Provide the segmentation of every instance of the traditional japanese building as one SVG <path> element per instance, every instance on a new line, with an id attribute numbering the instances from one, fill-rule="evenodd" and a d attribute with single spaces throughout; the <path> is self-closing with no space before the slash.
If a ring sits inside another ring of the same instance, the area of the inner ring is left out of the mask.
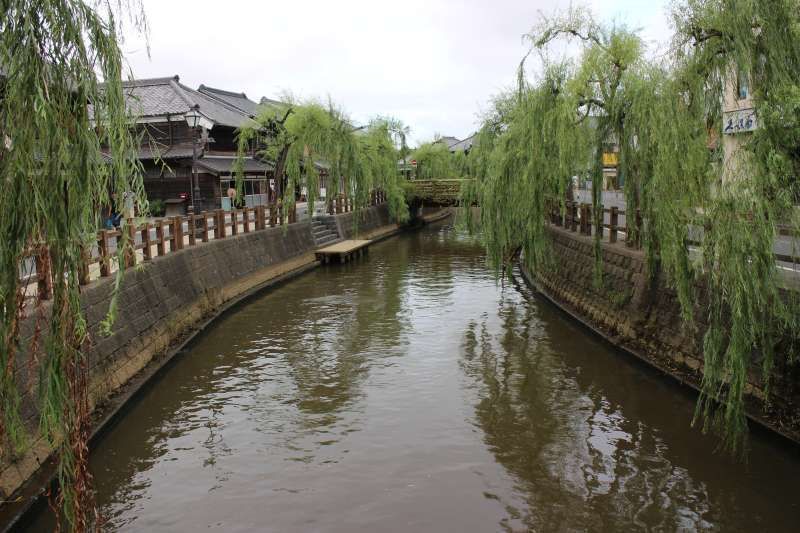
<path id="1" fill-rule="evenodd" d="M 129 111 L 135 118 L 137 132 L 140 136 L 139 157 L 144 167 L 144 184 L 149 201 L 163 201 L 170 212 L 185 212 L 192 204 L 197 211 L 220 208 L 231 208 L 226 192 L 233 180 L 237 129 L 251 123 L 259 105 L 248 99 L 244 93 L 233 93 L 201 85 L 198 91 L 181 84 L 178 76 L 170 77 L 128 81 L 124 83 Z M 244 203 L 249 206 L 264 204 L 270 200 L 269 185 L 273 166 L 249 156 L 245 161 Z M 193 184 L 193 160 L 197 182 Z"/>
<path id="2" fill-rule="evenodd" d="M 451 153 L 462 151 L 466 154 L 470 152 L 477 136 L 477 131 L 468 136 L 468 137 L 449 146 L 449 149 Z"/>
<path id="3" fill-rule="evenodd" d="M 455 152 L 455 146 L 462 142 L 458 138 L 450 136 L 442 136 L 434 141 L 434 144 L 443 144 L 447 147 L 450 152 Z"/>

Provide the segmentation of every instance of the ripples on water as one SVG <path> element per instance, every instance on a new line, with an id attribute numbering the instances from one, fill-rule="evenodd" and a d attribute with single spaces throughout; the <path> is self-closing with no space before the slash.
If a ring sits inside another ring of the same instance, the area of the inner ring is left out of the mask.
<path id="1" fill-rule="evenodd" d="M 796 530 L 800 516 L 795 489 L 800 472 L 798 453 L 755 436 L 749 464 L 741 466 L 715 451 L 715 442 L 689 428 L 694 400 L 661 377 L 604 346 L 533 295 L 515 279 L 496 282 L 475 239 L 442 225 L 373 245 L 368 259 L 350 265 L 320 269 L 269 292 L 220 320 L 149 389 L 95 450 L 92 460 L 100 504 L 110 530 L 151 531 L 221 530 L 226 531 L 461 531 Z M 49 520 L 44 514 L 30 529 L 48 530 Z"/>

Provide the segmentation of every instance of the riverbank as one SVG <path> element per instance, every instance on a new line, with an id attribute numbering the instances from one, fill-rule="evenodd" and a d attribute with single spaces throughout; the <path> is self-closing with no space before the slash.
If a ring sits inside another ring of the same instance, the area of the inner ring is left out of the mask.
<path id="1" fill-rule="evenodd" d="M 267 288 L 285 282 L 319 266 L 314 257 L 315 244 L 310 221 L 241 234 L 172 253 L 126 273 L 119 288 L 117 317 L 111 336 L 101 335 L 101 322 L 106 318 L 113 293 L 113 278 L 104 278 L 87 286 L 82 296 L 88 327 L 94 341 L 89 348 L 90 374 L 90 401 L 94 414 L 93 439 L 97 437 L 116 417 L 130 399 L 180 352 L 185 346 L 223 313 Z M 7 503 L 0 506 L 0 523 L 4 529 L 10 528 L 52 480 L 55 463 L 52 457 L 53 449 L 40 437 L 22 456 L 4 459 L 0 473 L 0 499 Z M 356 235 L 369 240 L 383 240 L 399 233 L 404 228 L 390 222 L 387 205 L 364 209 L 356 227 L 353 213 L 335 215 L 340 237 Z M 26 423 L 33 433 L 38 417 L 33 399 L 35 392 L 27 388 Z M 21 390 L 25 390 L 35 372 L 27 371 L 22 376 Z M 30 333 L 24 346 L 31 342 L 35 328 L 32 323 L 22 327 Z"/>
<path id="2" fill-rule="evenodd" d="M 598 287 L 594 281 L 595 262 L 593 238 L 572 233 L 561 228 L 550 226 L 554 263 L 553 268 L 534 274 L 521 267 L 526 282 L 557 307 L 611 344 L 699 392 L 702 376 L 702 336 L 705 330 L 704 313 L 699 308 L 695 314 L 695 328 L 691 329 L 683 323 L 676 295 L 661 274 L 650 280 L 646 272 L 644 253 L 618 244 L 602 243 L 603 283 Z M 800 391 L 798 387 L 798 368 L 778 364 L 774 370 L 770 402 L 766 402 L 760 375 L 755 367 L 751 370 L 746 391 L 747 414 L 750 420 L 796 444 L 800 444 Z"/>

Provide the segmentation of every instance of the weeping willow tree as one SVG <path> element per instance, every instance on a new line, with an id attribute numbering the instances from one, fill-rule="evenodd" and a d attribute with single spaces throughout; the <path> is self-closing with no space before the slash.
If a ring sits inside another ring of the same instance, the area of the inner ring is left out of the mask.
<path id="1" fill-rule="evenodd" d="M 418 179 L 444 179 L 456 177 L 457 171 L 453 157 L 446 144 L 439 142 L 434 142 L 430 143 L 424 143 L 415 149 L 412 155 L 413 159 L 417 161 L 416 175 Z"/>
<path id="2" fill-rule="evenodd" d="M 496 110 L 483 127 L 473 165 L 481 175 L 476 193 L 483 208 L 482 225 L 490 261 L 500 270 L 522 249 L 532 269 L 541 268 L 548 257 L 544 229 L 549 209 L 569 195 L 573 176 L 592 176 L 593 200 L 597 208 L 601 192 L 601 157 L 608 144 L 618 145 L 628 214 L 641 209 L 644 226 L 629 215 L 629 238 L 644 246 L 651 276 L 662 270 L 677 292 L 685 323 L 693 328 L 697 310 L 704 310 L 703 378 L 696 419 L 721 434 L 726 448 L 741 451 L 747 429 L 744 400 L 750 370 L 757 361 L 767 395 L 779 339 L 796 339 L 799 327 L 796 297 L 782 293 L 773 248 L 780 223 L 798 228 L 798 190 L 800 82 L 800 6 L 795 0 L 687 0 L 674 7 L 676 33 L 671 56 L 646 61 L 641 39 L 623 27 L 602 27 L 581 7 L 541 21 L 527 37 L 543 59 L 544 71 L 532 85 L 521 74 L 518 92 L 504 98 L 514 104 Z M 723 103 L 738 73 L 748 77 L 759 126 L 754 132 L 734 138 L 723 134 Z M 552 62 L 547 55 L 548 46 L 558 39 L 579 44 L 578 61 Z M 794 361 L 794 342 L 780 353 L 781 363 Z M 689 243 L 702 235 L 701 253 L 694 253 Z M 596 261 L 601 266 L 600 241 L 596 236 Z M 595 225 L 602 213 L 595 208 Z"/>
<path id="3" fill-rule="evenodd" d="M 322 172 L 328 172 L 337 192 L 342 192 L 354 199 L 356 210 L 368 205 L 370 191 L 379 187 L 386 192 L 392 217 L 403 222 L 408 216 L 397 170 L 398 151 L 393 141 L 393 135 L 401 135 L 401 143 L 405 142 L 403 126 L 399 121 L 384 118 L 374 120 L 365 128 L 354 128 L 347 116 L 330 101 L 327 107 L 315 102 L 293 103 L 262 108 L 253 124 L 241 128 L 238 133 L 238 152 L 234 168 L 237 180 L 241 185 L 243 158 L 249 153 L 255 151 L 259 157 L 275 162 L 275 171 L 284 213 L 288 213 L 295 202 L 295 189 L 306 186 L 308 193 L 309 209 L 313 212 Z"/>
<path id="4" fill-rule="evenodd" d="M 402 121 L 394 117 L 383 116 L 379 116 L 372 120 L 372 125 L 380 125 L 385 126 L 396 149 L 399 160 L 404 162 L 403 168 L 403 172 L 408 173 L 405 163 L 408 161 L 411 150 L 407 143 L 409 136 L 411 132 L 411 128 Z M 408 174 L 402 177 L 409 179 Z"/>
<path id="5" fill-rule="evenodd" d="M 100 208 L 111 204 L 111 192 L 142 191 L 138 166 L 134 158 L 136 140 L 131 137 L 122 86 L 122 56 L 119 45 L 120 16 L 130 17 L 140 29 L 145 23 L 138 6 L 126 2 L 42 1 L 3 0 L 0 4 L 0 170 L 4 187 L 0 188 L 0 353 L 0 399 L 3 460 L 8 460 L 25 451 L 31 431 L 21 419 L 21 367 L 39 368 L 39 377 L 33 388 L 40 416 L 39 431 L 58 450 L 59 504 L 73 530 L 87 529 L 92 511 L 87 442 L 89 429 L 88 370 L 86 348 L 90 340 L 81 306 L 79 280 L 84 251 L 92 247 L 99 222 Z M 31 252 L 44 255 L 43 268 L 52 274 L 52 303 L 26 302 L 27 283 L 19 280 Z M 21 343 L 21 322 L 27 317 L 38 321 L 34 340 L 28 346 Z"/>
<path id="6" fill-rule="evenodd" d="M 645 224 L 643 238 L 651 270 L 663 268 L 676 290 L 686 324 L 693 328 L 697 310 L 704 310 L 703 379 L 695 420 L 722 435 L 725 448 L 743 452 L 747 428 L 745 395 L 750 370 L 757 365 L 768 401 L 773 367 L 780 356 L 781 365 L 794 362 L 798 320 L 796 296 L 782 291 L 774 247 L 779 224 L 797 227 L 798 181 L 798 99 L 798 76 L 800 6 L 797 2 L 689 1 L 675 6 L 674 55 L 666 65 L 650 65 L 642 83 L 630 86 L 629 128 L 621 138 L 622 171 L 638 184 Z M 759 125 L 755 132 L 733 136 L 725 135 L 723 106 L 735 104 L 736 78 L 749 80 Z M 694 254 L 689 245 L 702 233 L 702 253 Z M 787 339 L 779 355 L 774 347 Z"/>
<path id="7" fill-rule="evenodd" d="M 627 105 L 626 86 L 639 76 L 642 60 L 642 44 L 637 35 L 624 28 L 605 28 L 594 22 L 585 9 L 577 8 L 553 18 L 544 18 L 527 37 L 543 62 L 543 74 L 533 85 L 527 82 L 524 75 L 525 57 L 520 67 L 518 91 L 497 101 L 494 122 L 488 121 L 482 128 L 475 157 L 477 170 L 485 173 L 482 183 L 481 204 L 485 211 L 482 222 L 491 263 L 497 268 L 504 266 L 521 250 L 532 268 L 536 266 L 547 256 L 544 229 L 548 214 L 554 206 L 563 205 L 575 176 L 592 177 L 594 205 L 599 205 L 602 182 L 602 154 L 608 145 L 624 135 Z M 578 42 L 581 49 L 579 61 L 551 61 L 546 53 L 550 44 L 560 38 Z M 630 186 L 631 195 L 638 204 L 638 183 Z M 491 149 L 491 156 L 486 158 L 485 149 Z M 599 238 L 595 243 L 599 259 Z"/>
<path id="8" fill-rule="evenodd" d="M 375 188 L 382 189 L 386 192 L 386 196 L 391 217 L 398 222 L 408 221 L 409 215 L 405 192 L 402 186 L 406 178 L 398 174 L 397 169 L 398 156 L 403 159 L 408 152 L 405 138 L 410 130 L 397 119 L 380 117 L 372 121 L 362 135 L 357 136 L 362 160 L 365 162 L 365 174 L 363 184 L 357 189 L 364 194 Z M 368 202 L 368 198 L 364 196 L 364 202 Z"/>
<path id="9" fill-rule="evenodd" d="M 750 366 L 760 359 L 761 378 L 767 395 L 776 358 L 775 347 L 780 339 L 798 337 L 798 308 L 795 295 L 781 292 L 774 247 L 780 223 L 798 228 L 797 206 L 800 201 L 800 143 L 800 3 L 793 0 L 690 0 L 677 5 L 674 11 L 676 29 L 673 93 L 678 96 L 674 112 L 685 118 L 682 132 L 672 125 L 672 135 L 683 137 L 691 155 L 684 166 L 668 174 L 659 168 L 653 174 L 653 206 L 672 202 L 685 206 L 704 228 L 702 257 L 693 273 L 707 285 L 704 294 L 694 290 L 695 300 L 708 302 L 708 324 L 704 339 L 704 374 L 697 416 L 704 420 L 704 427 L 721 431 L 729 448 L 736 449 L 742 443 L 746 428 L 744 400 Z M 737 78 L 747 80 L 759 124 L 754 132 L 733 137 L 726 135 L 722 105 L 733 99 Z M 679 236 L 686 240 L 686 223 L 674 216 L 662 227 L 654 227 L 657 248 L 679 247 Z M 673 254 L 671 270 L 680 271 L 689 260 L 689 251 Z M 782 345 L 781 363 L 792 362 L 796 357 L 794 342 Z M 703 158 L 702 146 L 709 143 L 702 129 L 713 131 L 717 140 L 708 157 Z M 685 154 L 683 149 L 663 149 L 667 158 Z M 653 122 L 670 125 L 666 109 Z M 679 291 L 687 294 L 692 290 L 687 282 Z"/>

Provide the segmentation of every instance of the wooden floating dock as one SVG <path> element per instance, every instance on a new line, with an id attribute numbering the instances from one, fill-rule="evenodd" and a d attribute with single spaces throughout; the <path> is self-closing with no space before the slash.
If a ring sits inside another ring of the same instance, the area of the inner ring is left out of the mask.
<path id="1" fill-rule="evenodd" d="M 366 253 L 371 240 L 347 240 L 316 250 L 315 255 L 317 260 L 324 264 L 334 262 L 345 263 Z"/>

